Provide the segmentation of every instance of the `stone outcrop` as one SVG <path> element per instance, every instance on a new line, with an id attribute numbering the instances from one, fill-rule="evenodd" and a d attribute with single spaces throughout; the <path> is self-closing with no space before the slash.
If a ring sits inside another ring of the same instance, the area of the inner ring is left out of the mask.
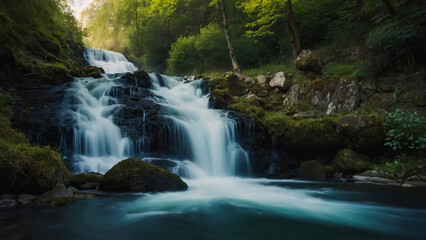
<path id="1" fill-rule="evenodd" d="M 345 174 L 353 174 L 363 172 L 369 169 L 370 166 L 368 157 L 357 153 L 349 149 L 343 149 L 338 152 L 333 161 L 333 165 L 335 166 L 337 170 Z"/>
<path id="2" fill-rule="evenodd" d="M 330 79 L 318 79 L 310 83 L 309 87 L 310 91 L 309 92 L 311 104 L 319 107 L 323 109 L 326 113 L 328 115 L 334 114 L 336 112 L 348 112 L 354 110 L 359 106 L 361 99 L 361 93 L 360 86 L 357 80 L 347 78 L 343 78 L 337 81 Z"/>

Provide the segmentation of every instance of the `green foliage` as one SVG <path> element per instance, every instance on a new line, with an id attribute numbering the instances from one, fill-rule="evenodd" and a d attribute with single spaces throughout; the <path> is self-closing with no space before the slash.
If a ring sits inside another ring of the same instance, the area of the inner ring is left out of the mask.
<path id="1" fill-rule="evenodd" d="M 323 73 L 325 76 L 340 77 L 344 76 L 353 77 L 364 78 L 366 75 L 365 71 L 364 62 L 360 61 L 357 62 L 353 64 L 346 64 L 339 62 L 330 62 L 326 65 Z"/>
<path id="2" fill-rule="evenodd" d="M 376 171 L 388 173 L 394 176 L 400 176 L 405 170 L 405 163 L 396 160 L 392 162 L 387 162 L 381 165 L 375 165 L 372 169 Z"/>
<path id="3" fill-rule="evenodd" d="M 182 75 L 185 73 L 190 73 L 199 67 L 199 61 L 198 56 L 194 54 L 197 51 L 195 47 L 196 36 L 190 36 L 186 37 L 180 37 L 176 42 L 172 44 L 171 49 L 169 53 L 169 58 L 167 59 L 168 65 L 168 74 L 178 74 Z"/>
<path id="4" fill-rule="evenodd" d="M 46 0 L 30 1 L 18 0 L 14 1 L 10 0 L 4 0 L 0 5 L 0 40 L 1 69 L 9 75 L 5 78 L 13 84 L 12 80 L 18 75 L 39 75 L 41 80 L 47 81 L 52 80 L 58 81 L 62 79 L 55 79 L 55 74 L 64 72 L 57 72 L 44 68 L 45 65 L 54 66 L 60 66 L 64 69 L 66 73 L 78 75 L 82 66 L 82 61 L 81 52 L 83 47 L 82 38 L 82 32 L 68 8 L 65 0 Z"/>
<path id="5" fill-rule="evenodd" d="M 395 110 L 397 111 L 388 114 L 383 124 L 387 130 L 386 137 L 387 135 L 385 146 L 389 146 L 395 151 L 399 151 L 408 149 L 417 150 L 426 149 L 426 118 L 420 115 L 416 112 L 412 114 L 413 113 L 407 113 L 399 109 Z"/>

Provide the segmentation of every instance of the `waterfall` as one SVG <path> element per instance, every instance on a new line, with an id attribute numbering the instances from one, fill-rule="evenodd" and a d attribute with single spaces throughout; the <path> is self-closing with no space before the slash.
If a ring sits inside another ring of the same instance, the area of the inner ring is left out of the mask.
<path id="1" fill-rule="evenodd" d="M 137 67 L 133 63 L 129 62 L 123 54 L 115 52 L 90 48 L 86 48 L 84 52 L 84 58 L 90 65 L 100 67 L 104 69 L 105 73 L 109 74 L 129 72 L 133 72 L 137 70 Z"/>
<path id="2" fill-rule="evenodd" d="M 226 111 L 209 109 L 209 94 L 204 94 L 201 88 L 202 80 L 193 81 L 189 83 L 180 78 L 156 74 L 150 74 L 152 85 L 150 91 L 158 97 L 151 99 L 163 108 L 166 113 L 163 117 L 167 126 L 168 135 L 166 140 L 173 150 L 173 162 L 179 159 L 178 164 L 171 170 L 185 177 L 216 176 L 231 176 L 250 173 L 250 166 L 248 154 L 236 141 L 237 124 L 235 120 L 228 118 Z M 86 49 L 84 57 L 92 65 L 104 68 L 106 74 L 100 79 L 86 78 L 76 78 L 68 91 L 69 97 L 70 112 L 76 122 L 73 127 L 73 162 L 78 171 L 85 171 L 106 172 L 117 162 L 127 157 L 139 157 L 138 153 L 144 151 L 140 143 L 136 143 L 127 137 L 122 135 L 120 128 L 113 123 L 115 109 L 121 106 L 114 97 L 118 95 L 117 88 L 121 86 L 119 80 L 121 75 L 116 73 L 130 72 L 137 71 L 136 67 L 121 54 L 104 50 Z M 139 121 L 143 121 L 143 132 L 151 127 L 145 125 L 145 111 Z M 149 156 L 148 152 L 143 156 Z"/>

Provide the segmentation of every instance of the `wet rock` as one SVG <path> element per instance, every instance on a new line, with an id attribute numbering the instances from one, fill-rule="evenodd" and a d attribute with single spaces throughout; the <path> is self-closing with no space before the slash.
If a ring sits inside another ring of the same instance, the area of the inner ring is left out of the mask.
<path id="1" fill-rule="evenodd" d="M 370 170 L 369 170 L 362 173 L 353 175 L 353 179 L 354 181 L 360 183 L 383 184 L 386 185 L 401 185 L 395 181 L 393 176 L 389 174 Z"/>
<path id="2" fill-rule="evenodd" d="M 297 58 L 296 61 L 296 67 L 301 71 L 311 72 L 320 74 L 322 70 L 322 65 L 320 60 L 319 57 L 314 54 L 311 50 L 307 49 L 304 49 Z"/>
<path id="3" fill-rule="evenodd" d="M 293 84 L 287 92 L 284 99 L 283 104 L 286 108 L 287 107 L 291 106 L 301 99 L 301 88 L 299 84 Z"/>
<path id="4" fill-rule="evenodd" d="M 18 205 L 17 201 L 13 199 L 2 199 L 4 200 L 0 200 L 0 209 L 3 208 L 7 208 L 14 207 Z"/>
<path id="5" fill-rule="evenodd" d="M 55 197 L 58 204 L 61 205 L 61 202 L 66 202 L 71 200 L 67 198 L 72 198 L 73 196 L 73 192 L 72 190 L 67 188 L 64 184 L 57 184 L 51 191 L 43 193 L 40 198 L 38 203 L 43 204 L 48 203 L 52 203 Z"/>
<path id="6" fill-rule="evenodd" d="M 38 196 L 26 194 L 21 194 L 18 196 L 18 200 L 20 204 L 27 205 L 32 204 L 38 200 L 39 198 Z"/>
<path id="7" fill-rule="evenodd" d="M 278 88 L 279 90 L 286 91 L 291 87 L 293 83 L 290 79 L 286 79 L 284 72 L 279 72 L 275 74 L 275 75 L 271 80 L 268 85 L 272 88 Z"/>
<path id="8" fill-rule="evenodd" d="M 142 70 L 139 70 L 133 73 L 129 73 L 125 74 L 122 78 L 124 81 L 126 83 L 132 86 L 135 86 L 143 88 L 150 88 L 151 86 L 151 82 L 150 77 L 148 73 Z"/>
<path id="9" fill-rule="evenodd" d="M 359 84 L 356 79 L 343 78 L 339 80 L 325 79 L 318 79 L 310 83 L 309 87 L 310 91 L 310 95 L 311 103 L 312 104 L 321 108 L 329 115 L 333 114 L 339 111 L 347 112 L 355 110 L 359 106 L 361 99 L 361 93 Z"/>
<path id="10" fill-rule="evenodd" d="M 117 164 L 105 174 L 103 179 L 100 185 L 100 189 L 105 191 L 128 192 L 151 192 L 174 191 L 179 191 L 186 190 L 188 187 L 177 175 L 141 160 L 133 158 L 124 160 Z"/>
<path id="11" fill-rule="evenodd" d="M 320 163 L 316 161 L 312 160 L 313 161 L 308 161 L 302 162 L 300 167 L 298 170 L 298 172 L 301 178 L 306 180 L 310 180 L 321 181 L 326 180 L 327 175 L 326 172 L 326 168 Z"/>
<path id="12" fill-rule="evenodd" d="M 365 156 L 357 153 L 349 149 L 343 149 L 338 152 L 335 157 L 333 161 L 333 165 L 335 166 L 337 170 L 344 173 L 345 174 L 353 174 L 363 172 L 369 169 L 370 164 L 368 163 L 369 159 Z"/>
<path id="13" fill-rule="evenodd" d="M 426 182 L 420 181 L 407 181 L 405 182 L 400 186 L 405 187 L 426 187 Z"/>

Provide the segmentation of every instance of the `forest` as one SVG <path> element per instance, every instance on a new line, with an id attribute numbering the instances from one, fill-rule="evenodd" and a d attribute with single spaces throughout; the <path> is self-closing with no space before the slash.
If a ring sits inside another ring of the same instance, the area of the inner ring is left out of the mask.
<path id="1" fill-rule="evenodd" d="M 85 41 L 92 47 L 112 50 L 122 52 L 149 71 L 156 71 L 181 75 L 229 69 L 231 65 L 226 40 L 223 31 L 221 10 L 218 1 L 188 0 L 152 1 L 146 0 L 97 0 L 82 14 L 86 32 Z M 353 66 L 341 66 L 347 68 L 352 67 L 375 74 L 392 69 L 404 70 L 424 64 L 425 48 L 421 41 L 425 38 L 425 7 L 422 1 L 359 0 L 355 1 L 335 0 L 301 0 L 292 2 L 291 18 L 298 33 L 297 53 L 302 49 L 315 49 L 327 56 L 356 45 L 368 50 L 368 55 Z M 251 69 L 266 65 L 292 61 L 298 54 L 293 53 L 290 27 L 288 26 L 289 12 L 287 5 L 289 1 L 271 0 L 260 1 L 242 0 L 229 1 L 225 0 L 224 3 L 231 40 L 235 49 L 235 54 L 241 69 Z M 380 66 L 373 66 L 375 62 L 380 62 Z"/>
<path id="2" fill-rule="evenodd" d="M 416 0 L 1 0 L 0 5 L 0 239 L 246 239 L 424 239 L 426 216 L 426 1 Z"/>

